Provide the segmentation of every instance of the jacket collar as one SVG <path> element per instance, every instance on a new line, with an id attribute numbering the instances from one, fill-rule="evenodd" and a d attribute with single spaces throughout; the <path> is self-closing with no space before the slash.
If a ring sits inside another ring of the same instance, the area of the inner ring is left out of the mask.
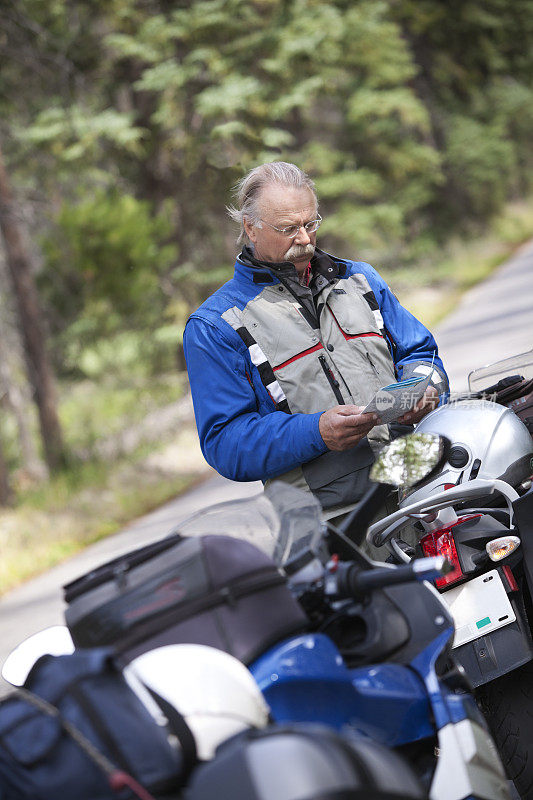
<path id="1" fill-rule="evenodd" d="M 278 263 L 261 261 L 256 259 L 252 248 L 246 244 L 237 258 L 235 265 L 235 277 L 251 280 L 254 284 L 265 285 L 289 281 L 298 281 L 296 270 L 293 262 L 282 262 Z M 316 248 L 311 261 L 312 272 L 314 279 L 319 275 L 324 277 L 328 283 L 344 275 L 347 267 L 346 262 Z"/>

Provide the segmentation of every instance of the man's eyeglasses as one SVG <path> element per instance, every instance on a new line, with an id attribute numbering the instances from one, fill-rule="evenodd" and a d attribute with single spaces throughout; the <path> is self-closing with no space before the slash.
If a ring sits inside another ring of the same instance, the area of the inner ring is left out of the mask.
<path id="1" fill-rule="evenodd" d="M 274 226 L 262 219 L 260 220 L 284 236 L 291 239 L 296 237 L 302 227 L 303 227 L 308 234 L 316 231 L 319 227 L 322 221 L 320 214 L 317 219 L 308 222 L 302 225 L 292 225 L 281 228 Z"/>

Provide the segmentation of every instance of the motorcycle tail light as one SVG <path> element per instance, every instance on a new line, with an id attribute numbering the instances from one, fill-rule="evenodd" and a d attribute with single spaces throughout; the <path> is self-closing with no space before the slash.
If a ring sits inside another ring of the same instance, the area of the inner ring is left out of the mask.
<path id="1" fill-rule="evenodd" d="M 449 587 L 461 579 L 463 574 L 453 536 L 449 529 L 444 529 L 431 532 L 420 539 L 420 544 L 425 556 L 443 556 L 449 561 L 453 568 L 450 572 L 440 578 L 436 579 L 436 585 L 438 588 Z"/>
<path id="2" fill-rule="evenodd" d="M 516 536 L 509 535 L 492 540 L 486 544 L 486 550 L 490 558 L 494 563 L 501 560 L 517 549 L 520 544 L 520 539 Z"/>

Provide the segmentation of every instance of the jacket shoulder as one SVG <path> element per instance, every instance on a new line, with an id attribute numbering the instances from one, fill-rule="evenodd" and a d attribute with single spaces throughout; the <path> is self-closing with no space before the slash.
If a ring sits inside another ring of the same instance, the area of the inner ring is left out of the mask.
<path id="1" fill-rule="evenodd" d="M 235 331 L 236 323 L 230 324 L 228 320 L 236 316 L 231 310 L 235 308 L 237 315 L 257 293 L 257 288 L 252 286 L 252 292 L 248 287 L 244 287 L 233 277 L 211 295 L 190 315 L 186 325 L 186 332 L 190 333 L 191 322 L 195 328 L 216 329 L 221 336 L 240 350 L 242 346 L 242 340 Z"/>
<path id="2" fill-rule="evenodd" d="M 350 277 L 353 275 L 361 274 L 365 276 L 370 283 L 377 283 L 384 284 L 385 282 L 374 267 L 367 262 L 361 261 L 345 260 L 341 262 L 346 266 L 346 277 Z"/>

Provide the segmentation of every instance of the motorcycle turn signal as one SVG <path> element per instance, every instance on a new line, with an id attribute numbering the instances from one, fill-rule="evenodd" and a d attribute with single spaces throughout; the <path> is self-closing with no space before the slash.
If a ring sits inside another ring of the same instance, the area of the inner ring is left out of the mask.
<path id="1" fill-rule="evenodd" d="M 496 562 L 500 561 L 505 558 L 513 552 L 520 546 L 521 542 L 519 537 L 512 535 L 500 537 L 491 541 L 486 544 L 486 551 L 491 561 Z"/>

